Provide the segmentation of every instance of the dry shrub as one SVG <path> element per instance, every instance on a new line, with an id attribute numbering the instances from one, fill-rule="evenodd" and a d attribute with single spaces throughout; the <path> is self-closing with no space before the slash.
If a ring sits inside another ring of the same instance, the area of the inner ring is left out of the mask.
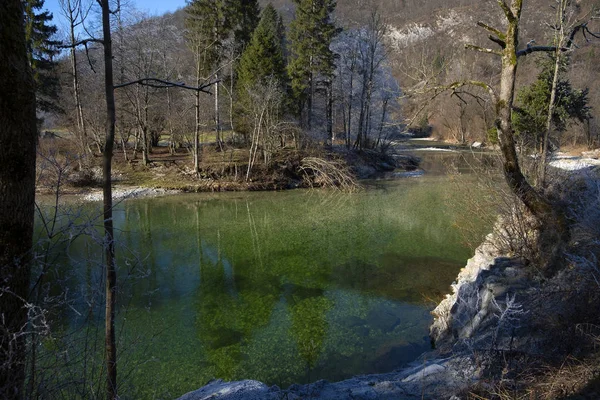
<path id="1" fill-rule="evenodd" d="M 305 180 L 308 186 L 315 186 L 327 188 L 332 188 L 350 192 L 359 189 L 359 184 L 344 163 L 340 161 L 328 160 L 316 157 L 306 157 L 301 160 L 300 169 L 305 174 Z"/>

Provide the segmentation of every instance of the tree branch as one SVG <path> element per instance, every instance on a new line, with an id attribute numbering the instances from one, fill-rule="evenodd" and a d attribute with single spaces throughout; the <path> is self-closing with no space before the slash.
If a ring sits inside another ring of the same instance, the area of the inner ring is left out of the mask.
<path id="1" fill-rule="evenodd" d="M 203 84 L 199 87 L 195 87 L 189 86 L 184 83 L 178 82 L 173 82 L 155 78 L 143 78 L 141 79 L 113 86 L 116 89 L 126 87 L 131 85 L 138 84 L 155 88 L 163 88 L 176 87 L 184 89 L 207 93 L 208 94 L 213 94 L 206 89 L 207 88 L 220 81 L 213 81 Z"/>
<path id="2" fill-rule="evenodd" d="M 86 47 L 88 43 L 97 43 L 104 44 L 103 40 L 94 38 L 89 38 L 81 40 L 80 40 L 73 43 L 59 45 L 56 47 L 64 49 L 69 48 L 74 48 L 82 45 Z"/>
<path id="3" fill-rule="evenodd" d="M 511 22 L 515 20 L 516 18 L 509 6 L 506 4 L 504 0 L 496 0 L 503 11 L 507 19 Z"/>
<path id="4" fill-rule="evenodd" d="M 534 52 L 555 52 L 559 49 L 555 46 L 534 46 L 528 45 L 525 49 L 519 50 L 516 53 L 517 57 L 526 56 L 524 55 L 530 54 Z M 569 50 L 569 49 L 565 47 L 561 47 L 560 50 L 564 52 Z"/>
<path id="5" fill-rule="evenodd" d="M 499 30 L 488 25 L 480 21 L 476 24 L 480 27 L 497 36 L 500 40 L 504 41 L 506 38 L 505 34 Z"/>
<path id="6" fill-rule="evenodd" d="M 484 53 L 488 54 L 492 54 L 500 56 L 503 54 L 500 51 L 481 47 L 470 44 L 465 44 L 465 49 L 473 50 Z"/>
<path id="7" fill-rule="evenodd" d="M 506 47 L 506 42 L 503 40 L 499 38 L 489 34 L 488 39 L 497 44 L 503 49 L 507 48 Z"/>

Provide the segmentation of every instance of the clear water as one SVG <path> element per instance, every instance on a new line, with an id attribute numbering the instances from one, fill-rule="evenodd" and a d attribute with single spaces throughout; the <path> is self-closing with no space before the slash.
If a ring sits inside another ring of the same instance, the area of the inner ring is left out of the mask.
<path id="1" fill-rule="evenodd" d="M 360 193 L 344 194 L 321 191 L 302 191 L 179 195 L 127 201 L 118 205 L 115 212 L 120 287 L 118 321 L 120 386 L 124 398 L 172 398 L 198 388 L 211 379 L 255 379 L 284 387 L 295 382 L 309 382 L 321 379 L 340 380 L 358 374 L 393 371 L 429 349 L 428 329 L 433 303 L 443 295 L 470 254 L 457 227 L 461 220 L 452 204 L 460 199 L 460 191 L 448 176 L 440 173 L 375 183 Z M 86 236 L 53 251 L 59 268 L 51 293 L 60 294 L 66 285 L 75 302 L 56 317 L 70 334 L 43 341 L 45 350 L 80 352 L 84 345 L 87 357 L 75 356 L 62 373 L 100 386 L 103 324 L 102 289 L 102 252 L 96 241 Z M 97 211 L 96 205 L 87 205 L 77 221 L 81 222 Z"/>

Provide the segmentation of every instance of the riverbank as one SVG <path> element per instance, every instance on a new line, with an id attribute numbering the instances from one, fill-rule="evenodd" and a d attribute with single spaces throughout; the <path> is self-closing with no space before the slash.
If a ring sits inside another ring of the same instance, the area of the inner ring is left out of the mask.
<path id="1" fill-rule="evenodd" d="M 343 146 L 324 147 L 320 146 L 307 147 L 300 150 L 288 148 L 273 154 L 268 163 L 257 162 L 249 171 L 246 150 L 232 147 L 217 149 L 213 146 L 204 146 L 199 174 L 194 173 L 190 153 L 180 151 L 173 153 L 167 148 L 154 148 L 150 162 L 146 166 L 138 159 L 125 159 L 123 154 L 115 153 L 112 178 L 115 198 L 119 199 L 155 196 L 180 192 L 213 192 L 282 190 L 300 188 L 325 187 L 347 190 L 353 190 L 359 187 L 358 180 L 380 178 L 393 171 L 413 171 L 418 168 L 419 158 L 409 154 L 397 154 L 393 151 L 388 152 L 347 149 Z M 61 194 L 76 195 L 87 201 L 100 200 L 102 176 L 99 156 L 85 162 L 70 160 L 68 149 L 60 150 L 63 145 L 60 138 L 43 139 L 39 149 L 42 155 L 38 162 L 38 178 L 37 193 L 42 194 L 54 194 L 59 186 Z"/>

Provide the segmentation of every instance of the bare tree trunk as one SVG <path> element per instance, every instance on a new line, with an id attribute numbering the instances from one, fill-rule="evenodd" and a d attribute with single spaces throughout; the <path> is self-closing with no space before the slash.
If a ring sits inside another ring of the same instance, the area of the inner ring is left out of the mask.
<path id="1" fill-rule="evenodd" d="M 76 50 L 73 46 L 70 51 L 71 53 L 71 62 L 73 78 L 73 84 L 74 98 L 76 111 L 78 132 L 80 139 L 80 144 L 83 154 L 90 150 L 87 141 L 87 135 L 85 121 L 80 97 L 79 80 L 76 55 Z M 75 43 L 74 25 L 71 22 L 70 27 L 71 43 Z"/>
<path id="2" fill-rule="evenodd" d="M 314 81 L 314 76 L 312 71 L 310 72 L 309 81 L 309 95 L 307 101 L 307 129 L 310 131 L 312 128 L 313 110 L 314 92 L 315 94 Z M 312 56 L 311 58 L 311 67 L 312 65 Z"/>
<path id="3" fill-rule="evenodd" d="M 549 137 L 552 127 L 552 117 L 554 112 L 557 87 L 559 78 L 561 57 L 561 49 L 564 36 L 564 17 L 565 9 L 567 5 L 567 1 L 563 0 L 559 0 L 560 4 L 557 8 L 557 30 L 554 37 L 554 45 L 556 46 L 554 71 L 547 117 L 543 140 L 539 170 L 539 178 L 538 183 L 539 187 L 544 187 L 545 183 L 546 167 L 547 161 Z"/>
<path id="4" fill-rule="evenodd" d="M 219 106 L 219 89 L 218 74 L 219 73 L 215 74 L 214 103 L 214 110 L 215 114 L 214 116 L 215 124 L 216 140 L 218 148 L 222 150 L 221 135 L 220 111 Z"/>
<path id="5" fill-rule="evenodd" d="M 351 142 L 351 135 L 352 117 L 353 95 L 353 85 L 355 68 L 356 60 L 356 55 L 354 51 L 352 55 L 352 60 L 350 74 L 349 90 L 348 107 L 348 114 L 347 118 L 348 120 L 347 124 L 346 143 L 347 148 L 350 148 Z"/>
<path id="6" fill-rule="evenodd" d="M 327 133 L 328 137 L 331 141 L 331 145 L 335 144 L 334 143 L 335 137 L 333 131 L 333 86 L 331 78 L 327 78 L 327 88 L 326 86 L 327 94 L 327 106 L 326 110 L 327 118 Z"/>
<path id="7" fill-rule="evenodd" d="M 112 43 L 110 21 L 111 12 L 109 6 L 109 0 L 101 0 L 104 56 L 105 76 L 105 91 L 107 112 L 106 129 L 106 137 L 103 154 L 103 181 L 104 239 L 104 243 L 106 278 L 105 323 L 106 390 L 106 399 L 111 400 L 117 400 L 117 359 L 115 333 L 115 323 L 117 282 L 115 259 L 115 250 L 113 220 L 112 188 L 111 176 L 116 117 L 114 92 Z"/>
<path id="8" fill-rule="evenodd" d="M 194 173 L 199 177 L 199 145 L 200 123 L 200 93 L 198 90 L 195 94 L 195 118 L 194 141 Z M 201 72 L 200 55 L 198 46 L 197 45 L 196 54 L 196 86 L 200 86 L 200 76 Z"/>
<path id="9" fill-rule="evenodd" d="M 376 142 L 376 147 L 379 147 L 381 143 L 382 134 L 386 116 L 388 103 L 390 99 L 386 97 L 383 102 L 382 109 L 382 114 L 379 127 L 377 143 Z"/>
<path id="10" fill-rule="evenodd" d="M 27 322 L 27 311 L 25 307 L 30 284 L 30 263 L 34 217 L 36 144 L 37 140 L 36 115 L 36 104 L 33 81 L 27 57 L 23 19 L 22 1 L 18 0 L 0 1 L 0 77 L 0 124 L 0 221 L 0 317 L 2 322 L 0 326 L 0 398 L 11 400 L 24 398 L 26 347 L 26 338 L 22 331 Z"/>

